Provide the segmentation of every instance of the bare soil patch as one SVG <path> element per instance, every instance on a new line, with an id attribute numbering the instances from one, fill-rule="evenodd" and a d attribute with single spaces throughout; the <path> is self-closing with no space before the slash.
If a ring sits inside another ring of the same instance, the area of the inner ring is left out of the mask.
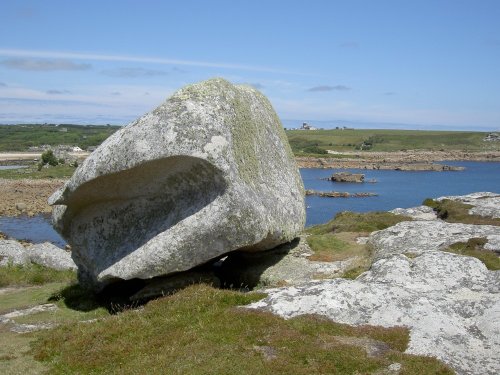
<path id="1" fill-rule="evenodd" d="M 0 179 L 0 216 L 15 216 L 23 214 L 31 216 L 42 214 L 47 214 L 51 212 L 51 208 L 46 201 L 50 195 L 64 184 L 65 180 L 56 179 L 50 180 L 38 180 L 26 179 L 20 180 Z"/>

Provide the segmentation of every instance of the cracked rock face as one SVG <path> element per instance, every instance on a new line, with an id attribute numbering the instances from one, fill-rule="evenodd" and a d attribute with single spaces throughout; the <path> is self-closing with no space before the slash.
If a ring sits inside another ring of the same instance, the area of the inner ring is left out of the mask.
<path id="1" fill-rule="evenodd" d="M 401 222 L 393 226 L 383 230 L 374 232 L 370 235 L 368 242 L 373 246 L 375 259 L 378 259 L 396 254 L 410 253 L 415 254 L 422 254 L 423 252 L 443 250 L 455 243 L 460 242 L 466 242 L 472 238 L 486 238 L 487 242 L 485 246 L 485 249 L 500 253 L 500 227 L 488 225 L 478 225 L 455 223 L 449 223 L 437 220 L 435 221 L 413 221 Z"/>
<path id="2" fill-rule="evenodd" d="M 72 246 L 72 256 L 78 267 L 80 282 L 98 288 L 117 279 L 149 278 L 184 271 L 234 250 L 255 251 L 267 250 L 292 239 L 302 230 L 305 220 L 303 186 L 282 126 L 270 103 L 262 94 L 247 86 L 235 86 L 222 79 L 215 79 L 184 87 L 161 105 L 111 136 L 87 158 L 61 190 L 57 191 L 49 200 L 53 207 L 54 226 Z"/>
<path id="3" fill-rule="evenodd" d="M 478 259 L 437 251 L 430 251 L 411 259 L 403 255 L 394 255 L 375 262 L 370 269 L 355 280 L 337 279 L 306 283 L 305 285 L 265 290 L 269 297 L 248 306 L 249 308 L 266 310 L 287 318 L 303 314 L 320 314 L 342 323 L 357 325 L 406 326 L 410 331 L 410 342 L 406 353 L 435 356 L 449 364 L 460 374 L 498 374 L 500 370 L 498 359 L 498 349 L 500 345 L 500 271 L 489 271 Z"/>
<path id="4" fill-rule="evenodd" d="M 407 208 L 398 208 L 388 211 L 394 214 L 399 215 L 411 217 L 414 220 L 427 220 L 425 221 L 437 220 L 437 215 L 431 207 L 425 206 L 417 206 L 419 207 Z"/>

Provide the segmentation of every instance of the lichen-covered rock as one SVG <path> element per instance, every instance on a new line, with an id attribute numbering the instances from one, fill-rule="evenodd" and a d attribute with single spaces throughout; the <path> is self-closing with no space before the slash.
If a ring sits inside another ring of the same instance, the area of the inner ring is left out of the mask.
<path id="1" fill-rule="evenodd" d="M 500 253 L 500 227 L 488 225 L 478 225 L 455 223 L 449 223 L 436 220 L 434 221 L 405 221 L 383 230 L 374 232 L 371 234 L 368 242 L 373 246 L 375 259 L 391 256 L 395 254 L 402 254 L 407 253 L 418 254 L 431 251 L 443 250 L 455 243 L 460 242 L 466 242 L 472 238 L 486 238 L 488 242 L 485 244 L 485 249 Z"/>
<path id="2" fill-rule="evenodd" d="M 70 254 L 64 250 L 48 242 L 44 242 L 46 243 L 36 244 L 31 246 L 27 249 L 27 253 L 31 262 L 37 264 L 50 268 L 57 270 L 76 270 L 77 268 L 76 264 L 72 259 Z"/>
<path id="3" fill-rule="evenodd" d="M 457 201 L 474 206 L 469 210 L 469 214 L 471 214 L 488 217 L 500 218 L 500 194 L 489 192 L 477 192 L 466 195 L 460 196 L 446 196 L 435 199 L 439 201 L 446 199 Z"/>
<path id="4" fill-rule="evenodd" d="M 330 262 L 312 261 L 307 259 L 314 253 L 307 243 L 306 238 L 302 236 L 294 241 L 265 252 L 252 253 L 244 252 L 233 252 L 219 266 L 219 273 L 221 277 L 227 284 L 239 287 L 272 286 L 300 284 L 314 279 L 339 277 L 359 259 L 355 257 L 340 261 Z"/>
<path id="5" fill-rule="evenodd" d="M 419 207 L 405 208 L 398 208 L 388 211 L 394 214 L 399 215 L 410 217 L 414 220 L 437 220 L 437 216 L 435 212 L 431 207 L 425 206 L 417 206 Z"/>
<path id="6" fill-rule="evenodd" d="M 10 264 L 15 265 L 24 265 L 29 263 L 29 258 L 27 254 L 26 249 L 18 242 L 14 240 L 0 240 L 0 266 L 6 266 Z"/>
<path id="7" fill-rule="evenodd" d="M 366 272 L 355 280 L 339 279 L 310 282 L 303 285 L 266 290 L 268 297 L 249 306 L 249 308 L 266 310 L 287 318 L 303 314 L 320 314 L 338 322 L 356 325 L 407 326 L 410 331 L 410 341 L 406 353 L 435 356 L 452 366 L 460 374 L 500 374 L 500 363 L 498 359 L 498 349 L 500 345 L 500 271 L 490 271 L 477 259 L 439 251 L 430 251 L 412 259 L 400 254 L 382 259 L 373 264 L 371 270 Z"/>
<path id="8" fill-rule="evenodd" d="M 158 107 L 111 136 L 87 158 L 61 190 L 51 196 L 55 226 L 71 245 L 73 258 L 78 266 L 81 282 L 98 287 L 117 279 L 149 278 L 184 271 L 234 250 L 257 251 L 269 249 L 294 238 L 302 230 L 305 220 L 303 186 L 282 126 L 270 103 L 262 94 L 247 86 L 235 86 L 222 79 L 215 79 L 184 87 Z"/>

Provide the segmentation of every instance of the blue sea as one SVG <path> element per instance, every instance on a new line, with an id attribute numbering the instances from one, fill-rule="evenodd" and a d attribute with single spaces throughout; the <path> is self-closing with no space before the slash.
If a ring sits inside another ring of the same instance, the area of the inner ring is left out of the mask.
<path id="1" fill-rule="evenodd" d="M 323 223 L 333 218 L 338 212 L 345 211 L 363 212 L 372 211 L 385 211 L 400 207 L 406 208 L 420 205 L 424 199 L 448 195 L 462 195 L 474 192 L 485 191 L 500 193 L 500 162 L 463 162 L 442 162 L 445 164 L 465 167 L 465 171 L 447 171 L 443 172 L 429 171 L 400 171 L 362 170 L 352 169 L 348 171 L 365 174 L 365 181 L 375 179 L 377 183 L 338 183 L 322 180 L 336 172 L 346 170 L 324 169 L 301 169 L 300 172 L 304 182 L 305 188 L 320 191 L 334 191 L 354 193 L 359 192 L 373 192 L 379 196 L 356 198 L 332 198 L 312 196 L 306 196 L 307 216 L 306 226 Z M 14 238 L 31 240 L 36 243 L 47 241 L 52 242 L 59 246 L 64 246 L 65 242 L 53 229 L 50 223 L 50 218 L 45 216 L 38 216 L 33 218 L 25 217 L 0 217 L 0 231 Z"/>
<path id="2" fill-rule="evenodd" d="M 365 174 L 365 181 L 375 179 L 377 183 L 339 183 L 321 180 L 332 175 L 333 173 L 347 170 L 323 169 L 301 169 L 300 172 L 304 182 L 305 188 L 320 191 L 334 191 L 354 193 L 359 192 L 370 192 L 378 194 L 378 196 L 358 198 L 332 198 L 312 196 L 306 196 L 307 216 L 307 226 L 323 223 L 333 218 L 338 212 L 345 211 L 363 212 L 372 211 L 385 211 L 400 207 L 404 208 L 418 206 L 427 198 L 434 198 L 447 195 L 462 195 L 474 192 L 485 191 L 500 193 L 500 162 L 464 162 L 449 161 L 442 164 L 466 167 L 464 171 L 405 171 L 349 169 L 350 172 L 361 173 Z"/>

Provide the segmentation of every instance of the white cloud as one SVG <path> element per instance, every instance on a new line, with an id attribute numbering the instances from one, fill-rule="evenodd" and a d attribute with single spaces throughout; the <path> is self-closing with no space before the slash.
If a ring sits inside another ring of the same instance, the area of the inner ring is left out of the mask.
<path id="1" fill-rule="evenodd" d="M 62 59 L 44 59 L 22 58 L 12 58 L 0 61 L 0 65 L 10 69 L 22 70 L 29 71 L 74 71 L 87 70 L 91 68 L 91 64 L 81 63 L 76 63 L 68 60 Z"/>
<path id="2" fill-rule="evenodd" d="M 15 57 L 30 57 L 54 59 L 71 59 L 97 61 L 110 61 L 133 62 L 185 66 L 191 66 L 215 68 L 222 68 L 249 71 L 255 71 L 281 73 L 288 73 L 280 69 L 276 69 L 267 67 L 239 64 L 186 60 L 165 58 L 144 56 L 137 56 L 117 55 L 73 52 L 53 51 L 30 50 L 10 49 L 0 49 L 0 55 Z"/>

